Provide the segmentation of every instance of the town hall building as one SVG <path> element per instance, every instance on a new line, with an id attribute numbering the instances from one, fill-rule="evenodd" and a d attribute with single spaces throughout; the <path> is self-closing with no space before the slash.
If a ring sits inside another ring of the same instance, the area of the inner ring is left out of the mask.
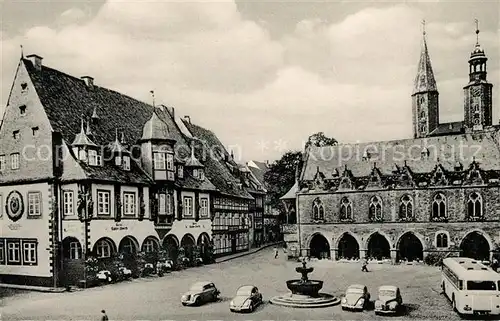
<path id="1" fill-rule="evenodd" d="M 297 183 L 282 199 L 288 204 L 289 213 L 297 217 L 297 224 L 291 224 L 284 231 L 288 245 L 299 249 L 301 255 L 328 259 L 351 259 L 365 257 L 381 260 L 390 258 L 393 262 L 422 260 L 431 254 L 443 257 L 460 255 L 490 261 L 493 255 L 500 255 L 500 127 L 492 124 L 492 85 L 487 78 L 487 57 L 478 40 L 468 60 L 469 75 L 464 87 L 464 121 L 445 123 L 440 121 L 438 88 L 436 83 L 424 33 L 421 55 L 411 97 L 413 138 L 389 141 L 308 148 L 305 153 L 305 162 Z"/>

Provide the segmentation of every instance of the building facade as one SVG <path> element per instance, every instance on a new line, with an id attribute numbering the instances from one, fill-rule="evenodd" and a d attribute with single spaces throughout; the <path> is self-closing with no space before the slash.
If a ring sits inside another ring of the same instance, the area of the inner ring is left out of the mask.
<path id="1" fill-rule="evenodd" d="M 460 255 L 488 261 L 500 254 L 500 128 L 492 124 L 492 86 L 487 79 L 486 56 L 478 41 L 470 56 L 468 82 L 464 89 L 464 121 L 448 123 L 439 123 L 439 96 L 424 35 L 422 51 L 412 94 L 413 126 L 414 138 L 390 141 L 323 147 L 312 147 L 306 150 L 305 163 L 294 195 L 287 195 L 289 214 L 297 210 L 297 226 L 287 226 L 290 244 L 298 244 L 301 255 L 333 259 L 367 257 L 377 259 L 390 259 L 394 262 L 422 260 L 432 254 L 439 257 Z"/>
<path id="2" fill-rule="evenodd" d="M 247 191 L 239 186 L 240 172 L 229 170 L 232 165 L 206 154 L 211 141 L 219 141 L 214 134 L 206 141 L 197 137 L 197 130 L 209 132 L 199 127 L 191 127 L 175 115 L 175 109 L 162 106 L 152 106 L 116 92 L 96 85 L 91 77 L 76 78 L 44 65 L 40 56 L 32 55 L 20 58 L 0 130 L 0 282 L 49 286 L 74 284 L 83 278 L 85 259 L 91 256 L 104 261 L 119 253 L 130 257 L 140 252 L 153 252 L 163 248 L 174 262 L 181 247 L 187 257 L 191 257 L 197 248 L 203 257 L 214 245 L 218 256 L 248 249 L 248 222 L 251 218 L 249 204 L 253 199 Z M 227 238 L 218 238 L 219 224 L 232 231 Z M 222 145 L 219 156 L 228 154 Z M 216 219 L 222 212 L 225 220 Z"/>

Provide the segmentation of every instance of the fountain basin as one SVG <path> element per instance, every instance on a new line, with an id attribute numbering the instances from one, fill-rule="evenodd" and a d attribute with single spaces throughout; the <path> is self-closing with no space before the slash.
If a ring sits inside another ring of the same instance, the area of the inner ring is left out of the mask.
<path id="1" fill-rule="evenodd" d="M 317 297 L 320 290 L 323 286 L 323 281 L 315 280 L 309 280 L 305 281 L 297 279 L 291 280 L 286 281 L 287 287 L 294 295 L 303 295 L 313 297 Z"/>
<path id="2" fill-rule="evenodd" d="M 289 294 L 282 295 L 271 298 L 270 303 L 276 305 L 287 307 L 296 308 L 319 308 L 328 307 L 340 304 L 340 299 L 331 295 L 323 293 L 319 293 L 316 297 L 311 297 L 303 295 L 299 295 Z"/>

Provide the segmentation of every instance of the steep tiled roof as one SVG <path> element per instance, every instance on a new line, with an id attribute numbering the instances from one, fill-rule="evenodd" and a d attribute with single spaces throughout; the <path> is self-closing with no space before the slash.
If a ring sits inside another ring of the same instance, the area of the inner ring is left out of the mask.
<path id="1" fill-rule="evenodd" d="M 292 199 L 296 199 L 296 195 L 299 189 L 298 181 L 295 182 L 295 183 L 286 194 L 279 198 L 282 200 Z"/>
<path id="2" fill-rule="evenodd" d="M 238 165 L 231 159 L 229 154 L 215 134 L 209 130 L 193 124 L 191 122 L 183 121 L 185 125 L 194 136 L 203 144 L 203 149 L 209 154 L 204 159 L 198 156 L 198 159 L 202 160 L 205 166 L 205 174 L 220 192 L 228 195 L 251 199 L 254 198 L 244 189 L 239 189 L 240 180 L 231 174 L 229 167 L 231 167 L 238 171 Z M 228 160 L 226 165 L 226 159 Z"/>
<path id="3" fill-rule="evenodd" d="M 429 136 L 435 136 L 450 135 L 463 133 L 464 129 L 462 120 L 457 122 L 443 123 L 439 124 L 437 128 L 430 133 Z"/>
<path id="4" fill-rule="evenodd" d="M 141 138 L 144 124 L 150 119 L 153 113 L 153 106 L 147 104 L 112 90 L 94 85 L 90 90 L 84 81 L 43 65 L 40 71 L 35 69 L 30 60 L 22 59 L 28 72 L 54 131 L 61 133 L 65 143 L 72 143 L 80 130 L 82 114 L 86 121 L 91 121 L 91 117 L 95 112 L 99 117 L 96 123 L 91 125 L 92 141 L 98 145 L 105 146 L 116 140 L 115 134 L 117 129 L 123 132 L 124 140 L 133 143 L 137 142 Z M 104 162 L 103 166 L 90 166 L 81 164 L 88 177 L 98 180 L 137 183 L 151 183 L 152 181 L 148 174 L 133 160 L 130 171 L 123 170 L 112 162 Z M 166 110 L 157 108 L 157 115 L 168 126 L 175 126 L 171 120 Z M 180 133 L 176 132 L 171 134 L 176 140 L 184 141 Z M 178 157 L 182 158 L 187 156 L 181 148 Z M 64 172 L 61 177 L 66 177 Z"/>
<path id="5" fill-rule="evenodd" d="M 264 174 L 268 171 L 267 168 L 267 167 L 264 169 L 257 168 L 250 166 L 248 167 L 252 173 L 259 182 L 261 185 L 266 186 L 264 179 Z"/>
<path id="6" fill-rule="evenodd" d="M 325 175 L 325 179 L 332 179 L 343 173 L 346 168 L 355 177 L 366 177 L 371 174 L 375 165 L 382 175 L 391 175 L 396 168 L 402 168 L 406 165 L 411 171 L 417 174 L 427 174 L 432 172 L 440 163 L 446 171 L 453 171 L 458 162 L 466 169 L 475 160 L 483 171 L 500 171 L 499 131 L 495 130 L 475 133 L 424 138 L 353 144 L 347 144 L 329 147 L 311 147 L 308 152 L 301 180 L 313 180 L 318 170 Z"/>

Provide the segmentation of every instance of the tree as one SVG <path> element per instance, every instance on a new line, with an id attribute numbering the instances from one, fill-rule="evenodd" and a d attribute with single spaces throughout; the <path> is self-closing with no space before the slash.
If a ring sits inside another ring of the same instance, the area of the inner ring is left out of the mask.
<path id="1" fill-rule="evenodd" d="M 303 154 L 297 151 L 295 152 L 288 152 L 281 157 L 281 158 L 270 165 L 269 170 L 265 173 L 264 178 L 268 191 L 269 203 L 272 207 L 278 209 L 283 213 L 284 209 L 280 199 L 295 183 L 296 170 L 298 166 L 299 172 L 302 168 L 303 162 Z"/>
<path id="2" fill-rule="evenodd" d="M 336 146 L 339 142 L 334 138 L 327 137 L 323 132 L 319 132 L 309 136 L 308 140 L 305 145 L 306 150 L 309 146 L 323 147 L 324 146 Z"/>

